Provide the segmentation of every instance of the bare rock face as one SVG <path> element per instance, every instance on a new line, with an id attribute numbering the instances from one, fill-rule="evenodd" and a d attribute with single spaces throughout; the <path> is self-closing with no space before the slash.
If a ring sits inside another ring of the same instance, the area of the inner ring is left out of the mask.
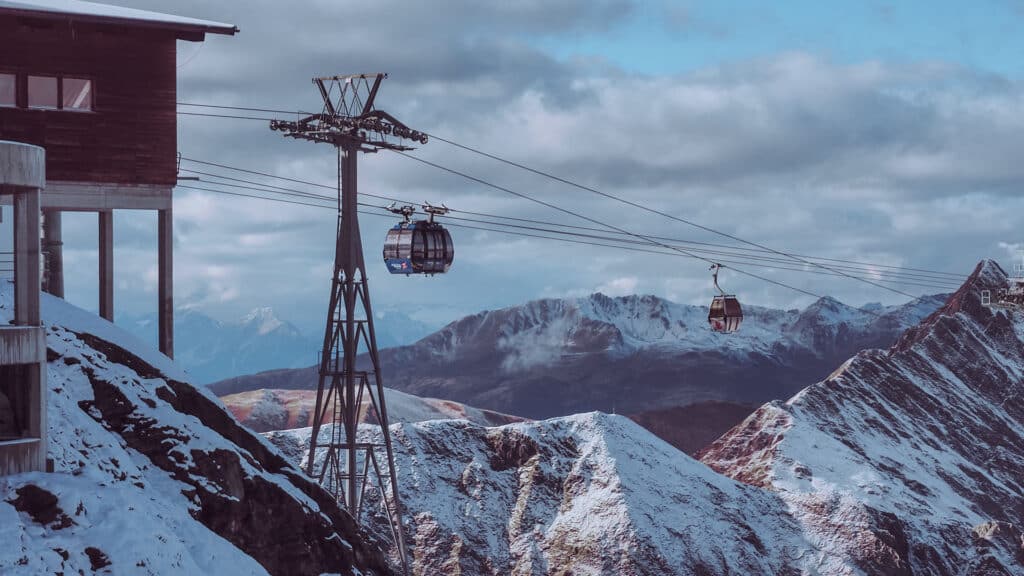
<path id="1" fill-rule="evenodd" d="M 310 574 L 383 575 L 392 574 L 382 554 L 323 490 L 309 480 L 270 444 L 240 425 L 213 397 L 183 381 L 181 373 L 169 360 L 134 347 L 135 342 L 108 323 L 81 314 L 65 303 L 46 297 L 44 306 L 50 362 L 48 367 L 50 451 L 56 468 L 53 474 L 25 474 L 3 478 L 0 490 L 0 574 L 26 574 L 95 572 L 155 574 Z"/>
<path id="2" fill-rule="evenodd" d="M 862 351 L 825 380 L 807 388 L 788 401 L 766 404 L 704 451 L 699 457 L 715 470 L 746 483 L 767 488 L 787 503 L 823 554 L 822 561 L 827 567 L 833 558 L 845 558 L 863 574 L 1023 574 L 1021 529 L 1024 518 L 1024 319 L 1020 312 L 994 311 L 980 304 L 980 291 L 1004 286 L 1007 276 L 995 263 L 984 262 L 942 308 L 908 331 L 888 350 Z"/>

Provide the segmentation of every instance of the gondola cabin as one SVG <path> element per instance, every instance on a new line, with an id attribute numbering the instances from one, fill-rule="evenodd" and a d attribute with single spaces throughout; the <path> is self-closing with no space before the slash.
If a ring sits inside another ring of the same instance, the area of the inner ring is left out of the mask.
<path id="1" fill-rule="evenodd" d="M 743 315 L 741 306 L 737 298 L 731 295 L 720 295 L 714 297 L 709 310 L 708 321 L 712 330 L 717 332 L 730 333 L 734 332 L 738 330 L 743 320 Z"/>
<path id="2" fill-rule="evenodd" d="M 709 309 L 708 321 L 711 329 L 716 332 L 728 333 L 737 332 L 743 320 L 742 308 L 736 296 L 725 294 L 718 284 L 718 273 L 721 268 L 720 264 L 715 263 L 710 268 L 713 272 L 714 287 L 720 293 L 714 297 Z"/>
<path id="3" fill-rule="evenodd" d="M 406 220 L 397 224 L 388 231 L 384 244 L 383 257 L 388 271 L 393 274 L 435 274 L 446 273 L 451 267 L 454 257 L 454 245 L 450 233 L 440 224 L 433 221 L 434 214 L 444 214 L 448 210 L 427 205 L 423 208 L 430 216 L 429 220 L 409 221 L 413 212 L 410 206 L 392 210 L 405 216 Z"/>

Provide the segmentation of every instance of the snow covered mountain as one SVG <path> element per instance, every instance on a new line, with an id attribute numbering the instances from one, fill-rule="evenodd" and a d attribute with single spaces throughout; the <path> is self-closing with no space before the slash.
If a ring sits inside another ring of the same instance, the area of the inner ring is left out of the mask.
<path id="1" fill-rule="evenodd" d="M 980 291 L 1005 286 L 1006 276 L 996 264 L 983 263 L 943 308 L 903 335 L 891 349 L 864 351 L 837 369 L 829 378 L 802 391 L 788 401 L 767 404 L 703 452 L 702 460 L 714 469 L 749 484 L 765 487 L 784 500 L 824 554 L 821 567 L 839 566 L 843 558 L 855 561 L 871 553 L 876 541 L 886 542 L 893 574 L 967 575 L 1024 574 L 1024 320 L 1019 313 L 995 312 L 980 304 Z M 849 530 L 858 526 L 863 530 L 859 536 Z"/>
<path id="2" fill-rule="evenodd" d="M 587 298 L 534 301 L 524 305 L 468 316 L 411 345 L 382 351 L 381 358 L 387 386 L 420 396 L 441 398 L 535 419 L 595 410 L 622 413 L 635 413 L 714 400 L 756 405 L 775 398 L 783 398 L 824 377 L 842 361 L 864 348 L 889 346 L 904 329 L 915 324 L 940 306 L 944 297 L 927 297 L 907 305 L 862 312 L 832 299 L 822 299 L 800 312 L 745 306 L 746 319 L 740 332 L 726 336 L 709 331 L 704 307 L 676 304 L 653 296 L 609 297 L 597 293 Z M 220 395 L 262 388 L 315 389 L 316 368 L 271 372 L 216 382 L 211 388 Z"/>
<path id="3" fill-rule="evenodd" d="M 42 300 L 48 347 L 48 428 L 55 473 L 29 473 L 0 478 L 0 574 L 15 575 L 107 573 L 130 574 L 316 574 L 328 572 L 348 575 L 391 574 L 382 555 L 331 498 L 260 437 L 241 427 L 215 398 L 189 384 L 181 368 L 124 331 L 84 311 L 44 294 Z M 12 310 L 10 289 L 0 290 L 0 322 L 9 322 Z"/>
<path id="4" fill-rule="evenodd" d="M 228 410 L 244 425 L 257 432 L 263 432 L 312 426 L 312 417 L 316 401 L 316 390 L 257 390 L 229 395 L 221 398 Z M 416 422 L 440 419 L 463 419 L 479 424 L 490 426 L 522 421 L 522 418 L 471 407 L 452 401 L 418 397 L 385 388 L 385 397 L 390 422 Z M 370 400 L 367 396 L 362 402 L 360 409 L 361 422 L 378 423 Z"/>

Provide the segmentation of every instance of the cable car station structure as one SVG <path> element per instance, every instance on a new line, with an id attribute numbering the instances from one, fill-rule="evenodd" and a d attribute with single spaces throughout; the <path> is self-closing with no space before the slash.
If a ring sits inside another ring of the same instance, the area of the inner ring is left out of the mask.
<path id="1" fill-rule="evenodd" d="M 427 136 L 406 126 L 387 113 L 373 108 L 377 93 L 386 73 L 313 78 L 325 103 L 322 112 L 295 121 L 271 120 L 270 128 L 288 137 L 329 144 L 336 146 L 338 158 L 338 216 L 335 261 L 323 346 L 319 366 L 319 378 L 306 471 L 320 482 L 357 521 L 362 522 L 364 497 L 371 477 L 375 480 L 390 523 L 392 536 L 404 570 L 408 571 L 406 550 L 401 521 L 401 509 L 389 425 L 358 220 L 357 203 L 357 157 L 359 153 L 383 150 L 412 151 L 404 142 L 427 143 Z M 360 409 L 365 393 L 381 427 L 382 444 L 361 441 L 357 438 Z M 370 370 L 358 370 L 355 359 L 362 348 L 366 351 L 371 363 Z M 320 433 L 331 422 L 327 442 L 320 442 Z M 384 475 L 389 477 L 390 491 L 385 486 Z"/>
<path id="2" fill-rule="evenodd" d="M 998 290 L 994 293 L 990 290 L 983 290 L 981 294 L 982 304 L 989 307 L 999 309 L 1024 311 L 1024 251 L 1021 252 L 1021 262 L 1013 264 L 1013 275 L 1007 279 L 1007 286 Z"/>

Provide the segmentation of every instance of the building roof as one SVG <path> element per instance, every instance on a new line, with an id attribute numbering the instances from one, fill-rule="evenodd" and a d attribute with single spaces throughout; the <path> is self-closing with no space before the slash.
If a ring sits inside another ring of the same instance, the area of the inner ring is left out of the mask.
<path id="1" fill-rule="evenodd" d="M 189 40 L 202 40 L 205 33 L 232 35 L 239 31 L 234 25 L 223 23 L 117 6 L 77 0 L 0 0 L 0 15 L 9 14 L 49 19 L 72 20 L 152 28 L 167 29 L 178 33 L 179 38 Z"/>

